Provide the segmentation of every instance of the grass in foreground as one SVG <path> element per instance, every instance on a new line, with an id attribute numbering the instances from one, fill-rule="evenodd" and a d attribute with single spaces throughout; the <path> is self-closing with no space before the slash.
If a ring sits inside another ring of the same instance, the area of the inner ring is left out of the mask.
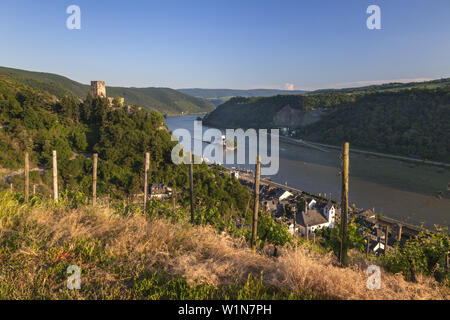
<path id="1" fill-rule="evenodd" d="M 330 255 L 323 255 L 311 250 L 307 245 L 279 250 L 280 256 L 276 258 L 271 256 L 272 248 L 268 247 L 256 254 L 252 253 L 243 239 L 235 239 L 224 233 L 220 234 L 209 226 L 192 226 L 184 222 L 176 222 L 163 218 L 152 218 L 138 214 L 124 216 L 116 214 L 110 209 L 101 207 L 94 209 L 90 207 L 70 209 L 62 204 L 57 206 L 40 202 L 25 207 L 9 193 L 2 193 L 0 197 L 0 299 L 450 299 L 448 289 L 440 286 L 431 278 L 419 277 L 417 283 L 406 282 L 401 275 L 382 274 L 382 290 L 368 290 L 366 286 L 367 278 L 364 261 L 345 269 L 335 266 L 335 258 Z M 69 290 L 66 286 L 69 275 L 66 270 L 71 264 L 81 267 L 81 290 Z"/>

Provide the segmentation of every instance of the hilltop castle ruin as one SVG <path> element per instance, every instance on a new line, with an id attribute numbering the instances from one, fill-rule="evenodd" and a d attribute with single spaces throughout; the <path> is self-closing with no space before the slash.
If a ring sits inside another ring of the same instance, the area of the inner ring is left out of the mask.
<path id="1" fill-rule="evenodd" d="M 91 93 L 94 98 L 100 97 L 104 98 L 108 97 L 106 95 L 106 90 L 105 81 L 91 81 Z"/>
<path id="2" fill-rule="evenodd" d="M 109 104 L 112 108 L 113 104 L 114 98 L 110 97 L 107 97 L 106 92 L 106 88 L 105 81 L 91 81 L 91 93 L 94 98 L 100 97 L 103 98 L 107 98 L 109 102 Z M 118 97 L 120 106 L 124 106 L 124 98 L 122 97 Z"/>

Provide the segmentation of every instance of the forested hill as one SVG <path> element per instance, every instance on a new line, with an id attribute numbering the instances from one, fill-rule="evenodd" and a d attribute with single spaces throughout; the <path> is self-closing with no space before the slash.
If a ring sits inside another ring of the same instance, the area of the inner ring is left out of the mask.
<path id="1" fill-rule="evenodd" d="M 218 127 L 265 128 L 283 126 L 289 126 L 293 127 L 301 125 L 303 116 L 309 116 L 304 112 L 314 110 L 326 110 L 335 107 L 344 102 L 354 101 L 355 96 L 344 94 L 331 94 L 311 95 L 281 95 L 269 97 L 255 97 L 251 98 L 237 97 L 231 99 L 218 107 L 204 118 L 205 124 Z M 285 114 L 287 119 L 283 119 Z"/>
<path id="2" fill-rule="evenodd" d="M 123 108 L 114 109 L 109 107 L 106 99 L 88 97 L 83 102 L 71 95 L 56 101 L 53 95 L 41 90 L 36 90 L 20 82 L 0 75 L 0 189 L 9 189 L 11 182 L 16 190 L 23 190 L 23 174 L 19 174 L 24 164 L 24 151 L 30 152 L 31 184 L 36 184 L 39 194 L 49 195 L 51 191 L 52 167 L 52 150 L 56 150 L 58 158 L 58 173 L 61 192 L 89 194 L 92 186 L 92 153 L 98 153 L 98 196 L 110 195 L 120 199 L 125 199 L 127 195 L 143 193 L 144 152 L 150 152 L 151 174 L 150 183 L 165 183 L 179 191 L 182 201 L 187 193 L 183 191 L 188 187 L 188 173 L 186 165 L 174 165 L 171 160 L 172 149 L 175 144 L 171 139 L 162 115 L 156 111 L 150 112 L 136 107 L 129 111 Z M 199 199 L 204 205 L 221 210 L 229 210 L 230 206 L 244 210 L 249 196 L 248 190 L 236 180 L 220 173 L 220 168 L 210 169 L 206 164 L 195 166 L 196 189 Z"/>
<path id="3" fill-rule="evenodd" d="M 349 140 L 353 146 L 385 153 L 397 154 L 450 163 L 450 88 L 425 90 L 421 89 L 406 90 L 395 92 L 380 92 L 360 96 L 355 102 L 343 105 L 325 117 L 320 121 L 300 129 L 298 135 L 307 140 L 318 141 L 337 145 Z"/>
<path id="4" fill-rule="evenodd" d="M 415 82 L 402 83 L 396 82 L 388 83 L 377 85 L 373 85 L 358 87 L 347 88 L 337 89 L 321 89 L 310 92 L 314 94 L 323 93 L 367 93 L 383 91 L 396 91 L 406 89 L 432 89 L 445 87 L 450 85 L 450 78 L 443 78 L 429 81 Z"/>
<path id="5" fill-rule="evenodd" d="M 205 118 L 205 123 L 211 126 L 230 128 L 243 127 L 267 128 L 285 126 L 296 128 L 297 136 L 307 140 L 339 145 L 344 141 L 349 141 L 353 146 L 369 150 L 416 157 L 445 162 L 450 162 L 450 87 L 431 89 L 416 89 L 353 94 L 337 93 L 295 96 L 280 96 L 265 98 L 234 98 L 219 107 Z"/>
<path id="6" fill-rule="evenodd" d="M 202 98 L 194 97 L 172 89 L 166 88 L 143 88 L 111 87 L 107 86 L 107 95 L 110 97 L 125 97 L 125 103 L 132 105 L 137 104 L 148 110 L 156 110 L 165 115 L 177 115 L 183 113 L 188 113 L 192 114 L 208 112 L 214 110 L 214 105 L 210 102 Z M 90 89 L 89 85 L 82 84 L 62 76 L 54 74 L 39 72 L 34 72 L 3 67 L 0 67 L 0 75 L 4 75 L 17 81 L 25 84 L 34 89 L 46 91 L 60 98 L 68 94 L 71 94 L 82 99 L 85 99 Z"/>
<path id="7" fill-rule="evenodd" d="M 210 89 L 192 88 L 190 89 L 177 89 L 179 91 L 192 96 L 197 97 L 203 98 L 208 100 L 217 106 L 227 101 L 233 97 L 265 97 L 279 95 L 295 95 L 304 94 L 308 91 L 300 90 L 288 90 L 266 89 L 251 89 L 247 90 L 229 89 Z"/>

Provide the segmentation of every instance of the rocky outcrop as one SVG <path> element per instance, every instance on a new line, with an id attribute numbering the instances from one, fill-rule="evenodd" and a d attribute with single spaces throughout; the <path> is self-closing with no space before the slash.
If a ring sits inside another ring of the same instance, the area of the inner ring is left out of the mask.
<path id="1" fill-rule="evenodd" d="M 293 108 L 289 105 L 286 105 L 276 113 L 273 119 L 273 124 L 277 126 L 305 126 L 318 121 L 327 113 L 321 110 L 304 110 Z"/>

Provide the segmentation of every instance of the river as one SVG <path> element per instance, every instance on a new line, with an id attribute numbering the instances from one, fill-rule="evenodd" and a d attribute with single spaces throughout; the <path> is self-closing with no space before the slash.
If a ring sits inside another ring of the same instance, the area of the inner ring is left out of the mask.
<path id="1" fill-rule="evenodd" d="M 360 208 L 370 209 L 374 208 L 376 213 L 380 213 L 392 218 L 415 224 L 424 223 L 426 227 L 431 227 L 435 224 L 442 226 L 448 226 L 450 222 L 450 192 L 447 188 L 450 182 L 450 168 L 444 168 L 420 164 L 413 164 L 396 160 L 351 153 L 350 158 L 349 202 Z M 320 193 L 335 200 L 339 200 L 340 194 L 340 178 L 339 174 L 340 154 L 336 149 L 326 152 L 280 142 L 280 167 L 278 173 L 270 177 L 273 181 L 316 194 Z M 190 115 L 179 117 L 170 117 L 165 120 L 170 131 L 180 128 L 188 129 L 193 135 L 193 124 L 199 115 Z M 237 166 L 244 168 L 254 168 L 248 164 Z M 189 151 L 189 143 L 183 142 L 183 146 Z M 436 196 L 441 191 L 441 196 Z M 204 125 L 203 130 L 208 129 Z"/>

